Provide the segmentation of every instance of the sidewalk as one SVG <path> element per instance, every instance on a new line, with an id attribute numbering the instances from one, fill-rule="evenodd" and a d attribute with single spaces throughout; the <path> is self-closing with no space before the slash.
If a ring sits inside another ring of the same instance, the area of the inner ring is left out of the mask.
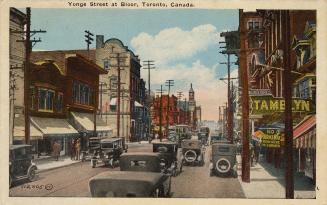
<path id="1" fill-rule="evenodd" d="M 38 169 L 37 171 L 38 173 L 54 169 L 71 165 L 71 164 L 80 163 L 81 161 L 70 160 L 72 159 L 68 156 L 62 156 L 64 157 L 60 157 L 58 161 L 55 161 L 53 157 L 44 158 L 40 159 L 35 159 L 34 161 Z"/>
<path id="2" fill-rule="evenodd" d="M 261 162 L 250 169 L 250 183 L 246 183 L 242 182 L 241 175 L 241 156 L 239 155 L 237 156 L 238 166 L 237 170 L 238 174 L 238 178 L 245 194 L 246 198 L 278 198 L 282 199 L 285 198 L 285 181 L 284 169 L 277 169 L 272 165 L 265 162 Z M 294 190 L 295 188 L 294 198 L 316 198 L 315 190 L 315 186 L 311 183 L 310 179 L 300 174 L 294 174 Z"/>

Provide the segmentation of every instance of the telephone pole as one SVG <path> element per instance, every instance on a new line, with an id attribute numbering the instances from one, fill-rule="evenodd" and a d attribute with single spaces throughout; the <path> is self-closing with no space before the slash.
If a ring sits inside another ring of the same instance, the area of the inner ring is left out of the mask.
<path id="1" fill-rule="evenodd" d="M 86 37 L 85 41 L 87 44 L 88 59 L 90 59 L 89 45 L 93 43 L 91 42 L 95 40 L 91 37 L 95 35 L 88 30 L 85 30 L 86 35 L 84 36 Z"/>
<path id="2" fill-rule="evenodd" d="M 26 29 L 25 31 L 21 31 L 13 30 L 9 32 L 14 33 L 24 33 L 25 35 L 25 39 L 19 40 L 16 41 L 19 42 L 24 42 L 25 48 L 25 52 L 24 73 L 24 109 L 25 131 L 25 142 L 26 144 L 30 144 L 30 125 L 29 112 L 30 104 L 29 106 L 30 90 L 29 72 L 30 70 L 30 55 L 32 51 L 32 47 L 38 42 L 41 42 L 41 38 L 37 39 L 33 38 L 31 41 L 31 36 L 32 36 L 38 33 L 44 33 L 47 31 L 41 30 L 30 30 L 31 22 L 31 8 L 27 6 L 26 11 Z"/>
<path id="3" fill-rule="evenodd" d="M 151 131 L 151 100 L 151 83 L 150 79 L 151 75 L 151 69 L 155 69 L 154 65 L 154 61 L 152 60 L 147 60 L 142 62 L 144 63 L 143 66 L 146 66 L 142 68 L 148 70 L 148 113 L 149 117 L 147 118 L 149 118 L 148 123 L 148 131 L 149 139 L 150 141 Z"/>
<path id="4" fill-rule="evenodd" d="M 170 106 L 170 87 L 174 86 L 174 80 L 169 80 L 171 79 L 167 80 L 166 80 L 165 84 L 168 88 L 168 99 L 167 106 L 166 125 L 166 136 L 168 137 L 169 120 L 169 118 L 170 110 L 169 112 Z"/>
<path id="5" fill-rule="evenodd" d="M 122 61 L 127 58 L 126 56 L 122 56 L 123 53 L 113 53 L 114 47 L 113 45 L 111 48 L 111 53 L 117 55 L 111 56 L 109 57 L 112 58 L 116 59 L 117 63 L 117 65 L 116 66 L 110 65 L 113 67 L 117 67 L 117 103 L 117 137 L 120 137 L 120 107 L 121 89 L 121 70 L 123 70 L 123 67 L 129 67 L 127 66 L 121 65 Z"/>
<path id="6" fill-rule="evenodd" d="M 162 84 L 160 90 L 157 90 L 158 93 L 160 93 L 160 103 L 159 118 L 159 133 L 160 143 L 162 140 L 162 94 L 165 90 L 162 89 Z"/>
<path id="7" fill-rule="evenodd" d="M 292 104 L 292 81 L 290 56 L 291 51 L 290 48 L 291 44 L 290 39 L 290 17 L 289 10 L 282 10 L 282 32 L 283 50 L 284 56 L 283 60 L 284 74 L 283 79 L 284 83 L 285 107 L 284 115 L 285 129 L 285 142 L 286 164 L 285 180 L 286 188 L 285 186 L 286 192 L 285 194 L 287 199 L 294 199 L 294 185 L 293 162 L 293 135 Z"/>
<path id="8" fill-rule="evenodd" d="M 183 95 L 183 92 L 179 91 L 177 92 L 177 96 L 179 103 L 179 107 L 180 111 L 179 109 L 178 116 L 178 124 L 180 124 L 181 113 L 180 109 L 181 110 L 180 107 L 181 109 L 181 99 Z"/>
<path id="9" fill-rule="evenodd" d="M 250 182 L 250 163 L 249 142 L 250 144 L 249 137 L 249 110 L 248 77 L 246 58 L 246 53 L 247 55 L 245 44 L 245 39 L 247 35 L 246 28 L 246 24 L 244 21 L 243 15 L 243 11 L 241 8 L 239 11 L 239 16 L 240 38 L 240 74 L 240 78 L 242 90 L 242 97 L 241 95 L 242 101 L 242 139 L 243 143 L 242 152 L 242 181 L 245 182 Z"/>

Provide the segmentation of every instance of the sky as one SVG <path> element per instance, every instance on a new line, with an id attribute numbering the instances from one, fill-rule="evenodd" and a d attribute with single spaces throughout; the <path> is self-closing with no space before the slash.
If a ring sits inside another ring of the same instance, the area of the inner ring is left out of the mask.
<path id="1" fill-rule="evenodd" d="M 151 71 L 151 90 L 158 89 L 168 79 L 173 79 L 175 83 L 170 92 L 177 95 L 177 91 L 181 91 L 188 100 L 188 91 L 192 82 L 197 105 L 202 105 L 202 120 L 218 120 L 218 107 L 226 102 L 227 91 L 225 82 L 218 80 L 227 76 L 227 67 L 219 62 L 226 62 L 227 56 L 220 54 L 219 41 L 223 41 L 219 33 L 238 29 L 238 10 L 174 9 L 85 9 L 32 9 L 31 28 L 37 30 L 41 29 L 48 31 L 44 34 L 37 34 L 36 38 L 41 37 L 42 41 L 34 46 L 32 50 L 55 50 L 86 49 L 84 31 L 88 30 L 97 35 L 104 35 L 105 40 L 112 38 L 118 38 L 140 58 L 141 62 L 145 60 L 154 60 L 156 69 Z M 146 70 L 141 69 L 141 77 L 148 83 Z M 232 76 L 237 76 L 237 66 L 231 65 Z M 95 48 L 95 41 L 90 47 Z"/>

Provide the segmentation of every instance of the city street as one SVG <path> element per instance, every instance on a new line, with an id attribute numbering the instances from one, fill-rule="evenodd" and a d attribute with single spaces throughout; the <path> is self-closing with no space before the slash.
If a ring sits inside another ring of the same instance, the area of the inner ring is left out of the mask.
<path id="1" fill-rule="evenodd" d="M 39 174 L 38 180 L 31 183 L 26 183 L 23 181 L 20 183 L 16 183 L 14 187 L 10 189 L 10 196 L 77 196 L 89 197 L 88 180 L 93 176 L 104 171 L 110 170 L 115 171 L 120 169 L 117 167 L 113 169 L 102 166 L 98 166 L 97 168 L 91 168 L 90 162 L 83 162 L 49 171 L 43 172 Z M 183 166 L 183 172 L 178 176 L 172 178 L 172 197 L 181 198 L 185 197 L 204 198 L 245 198 L 241 186 L 237 178 L 232 178 L 209 177 L 209 156 L 206 154 L 206 164 L 202 167 Z M 136 152 L 151 152 L 153 147 L 149 144 L 136 144 L 129 144 L 129 152 L 135 151 Z M 207 148 L 206 153 L 209 152 Z"/>

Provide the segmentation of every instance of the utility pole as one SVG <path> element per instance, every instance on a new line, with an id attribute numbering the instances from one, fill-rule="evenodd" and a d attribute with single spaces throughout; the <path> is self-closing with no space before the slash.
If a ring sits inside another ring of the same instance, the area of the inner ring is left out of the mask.
<path id="1" fill-rule="evenodd" d="M 100 90 L 100 115 L 102 119 L 102 111 L 103 113 L 102 106 L 103 106 L 102 103 L 103 103 L 102 100 L 102 95 L 104 91 L 105 93 L 105 90 L 103 90 L 103 86 L 107 86 L 108 85 L 104 82 L 100 82 L 99 84 Z"/>
<path id="2" fill-rule="evenodd" d="M 164 91 L 162 88 L 162 84 L 160 90 L 157 90 L 158 93 L 160 93 L 160 107 L 159 114 L 160 112 L 159 117 L 159 133 L 160 143 L 162 140 L 162 94 Z"/>
<path id="3" fill-rule="evenodd" d="M 249 136 L 249 105 L 248 82 L 248 76 L 246 58 L 246 53 L 247 55 L 245 44 L 245 39 L 247 35 L 245 26 L 246 24 L 244 21 L 243 14 L 243 10 L 241 9 L 239 10 L 240 44 L 240 76 L 242 91 L 242 97 L 241 95 L 242 101 L 242 138 L 243 142 L 242 155 L 242 181 L 245 182 L 250 182 L 250 169 Z"/>
<path id="4" fill-rule="evenodd" d="M 170 106 L 170 87 L 173 86 L 174 86 L 174 80 L 166 80 L 166 84 L 165 84 L 168 88 L 168 99 L 167 106 L 166 125 L 166 136 L 168 137 L 169 119 L 170 110 L 169 112 Z"/>
<path id="5" fill-rule="evenodd" d="M 286 199 L 294 199 L 294 186 L 293 163 L 293 135 L 292 104 L 292 81 L 290 57 L 291 50 L 290 49 L 291 44 L 290 39 L 290 10 L 282 10 L 282 37 L 284 58 L 283 59 L 284 74 L 283 78 L 284 84 L 285 106 L 284 116 L 285 128 L 285 142 L 286 164 L 285 180 L 286 188 L 285 186 L 286 192 Z"/>
<path id="6" fill-rule="evenodd" d="M 147 66 L 142 68 L 148 70 L 148 116 L 149 114 L 148 129 L 149 141 L 150 143 L 151 129 L 151 98 L 151 83 L 150 79 L 151 75 L 150 73 L 151 69 L 155 69 L 154 65 L 154 61 L 152 60 L 146 60 L 148 61 L 143 61 L 143 66 Z"/>
<path id="7" fill-rule="evenodd" d="M 111 58 L 115 58 L 117 61 L 117 66 L 111 66 L 113 67 L 117 67 L 117 102 L 117 137 L 120 137 L 120 109 L 121 85 L 121 70 L 123 70 L 123 67 L 127 67 L 128 66 L 121 65 L 122 60 L 128 58 L 125 56 L 120 55 L 123 53 L 113 53 L 114 47 L 113 45 L 111 48 L 112 51 L 111 52 L 112 54 L 116 54 L 116 56 L 111 56 Z"/>
<path id="8" fill-rule="evenodd" d="M 85 30 L 86 35 L 84 36 L 86 37 L 85 41 L 87 44 L 88 59 L 90 59 L 89 45 L 93 43 L 91 42 L 95 40 L 90 36 L 94 36 L 95 35 L 88 30 Z"/>
<path id="9" fill-rule="evenodd" d="M 183 95 L 183 92 L 179 91 L 177 93 L 177 97 L 180 105 L 181 102 L 181 99 Z M 180 110 L 178 113 L 178 124 L 180 124 L 181 112 Z M 178 107 L 181 108 L 181 105 Z"/>
<path id="10" fill-rule="evenodd" d="M 31 36 L 32 36 L 38 33 L 44 33 L 47 31 L 41 30 L 35 30 L 31 31 L 30 29 L 31 23 L 31 8 L 27 6 L 26 11 L 26 30 L 24 31 L 10 31 L 13 33 L 24 33 L 25 35 L 25 39 L 19 40 L 16 41 L 19 42 L 24 42 L 25 46 L 25 52 L 24 73 L 24 106 L 25 134 L 25 142 L 26 144 L 30 144 L 30 125 L 29 112 L 30 104 L 29 106 L 30 90 L 30 83 L 29 79 L 30 65 L 30 56 L 32 49 L 32 48 L 37 42 L 41 42 L 41 39 L 35 39 L 31 40 Z"/>

